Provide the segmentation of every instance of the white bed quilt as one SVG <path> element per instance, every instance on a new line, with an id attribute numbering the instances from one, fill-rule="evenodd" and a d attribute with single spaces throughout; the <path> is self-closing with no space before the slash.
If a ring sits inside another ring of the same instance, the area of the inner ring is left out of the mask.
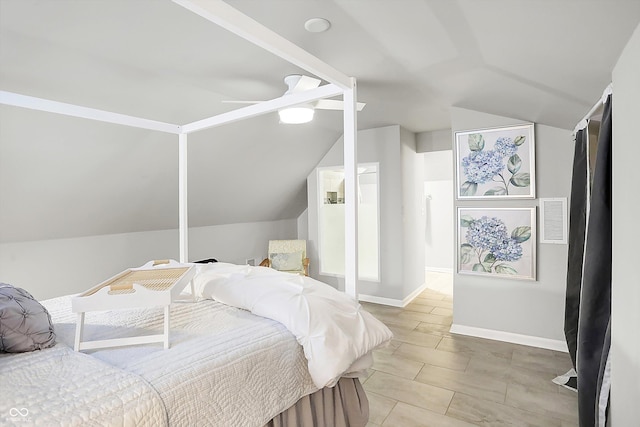
<path id="1" fill-rule="evenodd" d="M 170 349 L 164 350 L 160 344 L 140 345 L 88 351 L 87 355 L 143 378 L 156 390 L 164 404 L 170 426 L 262 427 L 276 415 L 289 407 L 302 397 L 317 390 L 307 370 L 304 354 L 293 336 L 280 323 L 210 300 L 204 300 L 196 303 L 176 303 L 171 306 L 171 322 Z M 106 339 L 141 333 L 158 333 L 163 324 L 163 309 L 136 309 L 120 311 L 92 312 L 86 314 L 85 335 L 90 339 Z M 75 316 L 70 309 L 70 297 L 45 301 L 54 322 L 59 341 L 72 345 L 75 328 Z"/>
<path id="2" fill-rule="evenodd" d="M 387 344 L 394 335 L 385 325 L 363 309 L 357 301 L 326 284 L 305 276 L 277 271 L 269 268 L 244 266 L 222 263 L 215 263 L 202 266 L 194 279 L 196 293 L 205 298 L 211 298 L 225 304 L 245 309 L 255 314 L 275 320 L 287 327 L 303 347 L 311 377 L 318 388 L 334 386 L 341 376 L 352 371 L 368 368 L 372 361 L 371 351 Z"/>
<path id="3" fill-rule="evenodd" d="M 44 350 L 18 354 L 0 354 L 0 425 L 85 426 L 129 426 L 154 427 L 167 425 L 165 409 L 161 399 L 149 384 L 137 375 L 116 368 L 87 355 L 75 352 L 65 344 L 59 344 Z"/>

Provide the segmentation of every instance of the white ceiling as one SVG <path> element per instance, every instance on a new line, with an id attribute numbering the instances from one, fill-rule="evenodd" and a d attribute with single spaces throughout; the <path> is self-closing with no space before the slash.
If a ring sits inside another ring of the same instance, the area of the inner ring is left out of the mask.
<path id="1" fill-rule="evenodd" d="M 450 127 L 449 107 L 458 106 L 571 130 L 600 96 L 618 56 L 640 20 L 640 0 L 231 0 L 227 2 L 341 71 L 358 79 L 359 100 L 368 104 L 358 116 L 359 128 L 398 124 L 415 133 Z M 286 89 L 282 77 L 300 70 L 167 0 L 0 0 L 0 89 L 182 125 L 238 107 L 220 101 L 278 98 Z M 173 228 L 177 227 L 177 149 L 175 136 L 3 106 L 0 110 L 0 242 L 20 241 Z M 190 225 L 208 225 L 293 218 L 306 207 L 306 177 L 342 132 L 341 112 L 319 110 L 313 123 L 302 125 L 280 125 L 275 114 L 197 133 L 190 137 Z M 311 17 L 325 17 L 333 23 L 328 33 L 306 33 L 303 23 Z"/>

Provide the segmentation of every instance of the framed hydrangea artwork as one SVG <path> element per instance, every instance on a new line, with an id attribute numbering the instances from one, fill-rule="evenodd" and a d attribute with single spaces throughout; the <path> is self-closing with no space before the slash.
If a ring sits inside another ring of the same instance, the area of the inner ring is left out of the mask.
<path id="1" fill-rule="evenodd" d="M 517 279 L 524 279 L 535 280 L 536 276 L 536 208 L 458 208 L 458 272 L 462 274 L 470 274 Z"/>
<path id="2" fill-rule="evenodd" d="M 455 134 L 457 159 L 456 166 L 457 199 L 535 199 L 535 157 L 534 124 L 521 125 L 489 129 L 459 132 Z"/>

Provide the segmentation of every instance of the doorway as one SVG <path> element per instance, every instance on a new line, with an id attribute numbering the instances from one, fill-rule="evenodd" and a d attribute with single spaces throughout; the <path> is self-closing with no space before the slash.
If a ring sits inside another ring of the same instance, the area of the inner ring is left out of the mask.
<path id="1" fill-rule="evenodd" d="M 427 287 L 447 295 L 453 295 L 454 249 L 454 234 L 455 214 L 454 210 L 453 155 L 453 150 L 424 152 L 425 171 L 424 177 L 425 229 L 425 283 Z"/>

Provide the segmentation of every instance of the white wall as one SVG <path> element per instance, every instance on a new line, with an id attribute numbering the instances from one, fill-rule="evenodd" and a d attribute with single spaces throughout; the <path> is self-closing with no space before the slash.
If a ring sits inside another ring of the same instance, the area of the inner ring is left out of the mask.
<path id="1" fill-rule="evenodd" d="M 410 176 L 416 179 L 422 179 L 420 164 L 410 165 L 412 156 L 418 159 L 415 148 L 411 149 L 411 135 L 404 136 L 405 148 L 401 148 L 401 128 L 396 125 L 373 129 L 358 131 L 358 162 L 363 163 L 379 163 L 380 203 L 380 282 L 358 280 L 359 293 L 372 296 L 400 301 L 408 295 L 410 289 L 414 290 L 424 283 L 423 253 L 418 247 L 411 256 L 419 256 L 419 261 L 405 258 L 405 232 L 403 220 L 408 220 L 408 231 L 416 220 L 409 215 L 405 218 L 403 210 L 412 210 L 417 202 L 413 199 L 404 204 L 403 193 L 414 194 L 418 191 L 422 192 L 421 181 L 414 182 L 415 188 L 404 187 L 403 179 Z M 328 276 L 320 276 L 317 263 L 318 222 L 317 209 L 318 202 L 317 187 L 317 174 L 314 170 L 308 177 L 307 183 L 308 191 L 309 249 L 311 261 L 310 275 L 340 289 L 344 288 L 344 279 Z M 317 167 L 343 166 L 343 140 L 339 139 L 320 162 Z M 405 279 L 405 262 L 409 265 L 420 264 L 422 272 L 413 277 Z M 417 246 L 424 246 L 423 232 L 414 229 Z M 408 170 L 403 172 L 403 157 Z M 421 283 L 412 283 L 417 279 Z"/>
<path id="2" fill-rule="evenodd" d="M 127 268 L 139 266 L 152 259 L 179 259 L 178 230 L 156 231 L 118 234 L 65 239 L 0 244 L 0 281 L 26 289 L 39 300 L 83 291 Z M 244 264 L 246 259 L 255 258 L 258 264 L 267 254 L 268 240 L 296 238 L 296 219 L 288 220 L 190 228 L 189 259 L 193 261 L 210 258 L 233 263 Z"/>
<path id="3" fill-rule="evenodd" d="M 454 216 L 453 202 L 454 198 L 453 175 L 453 165 L 451 145 L 451 135 L 450 131 L 446 134 L 449 150 L 443 151 L 424 152 L 424 156 L 425 234 L 425 270 L 448 272 L 453 272 L 454 246 Z"/>
<path id="4" fill-rule="evenodd" d="M 400 127 L 401 168 L 402 174 L 402 213 L 404 266 L 403 277 L 403 298 L 410 295 L 424 284 L 425 252 L 424 238 L 425 232 L 424 185 L 424 163 L 422 155 L 417 155 L 416 148 L 416 135 Z"/>
<path id="5" fill-rule="evenodd" d="M 536 337 L 553 341 L 552 346 L 566 347 L 563 333 L 567 259 L 567 245 L 537 244 L 537 281 L 528 281 L 454 274 L 454 324 L 464 326 Z M 573 147 L 571 131 L 542 125 L 535 125 L 536 167 L 536 197 L 569 197 L 573 156 Z M 516 124 L 523 121 L 459 108 L 452 108 L 452 119 L 453 131 L 459 131 Z M 537 200 L 483 202 L 456 201 L 456 206 L 524 207 L 537 206 Z"/>
<path id="6" fill-rule="evenodd" d="M 640 152 L 638 121 L 640 117 L 640 48 L 640 26 L 638 26 L 623 52 L 613 72 L 613 174 L 613 251 L 612 274 L 612 329 L 611 362 L 612 370 L 611 407 L 610 416 L 612 426 L 626 426 L 637 425 L 640 418 L 640 337 L 638 330 L 640 326 L 640 290 L 637 266 L 638 262 L 637 249 L 640 236 L 638 229 L 638 212 L 640 208 L 637 187 L 637 171 Z"/>

